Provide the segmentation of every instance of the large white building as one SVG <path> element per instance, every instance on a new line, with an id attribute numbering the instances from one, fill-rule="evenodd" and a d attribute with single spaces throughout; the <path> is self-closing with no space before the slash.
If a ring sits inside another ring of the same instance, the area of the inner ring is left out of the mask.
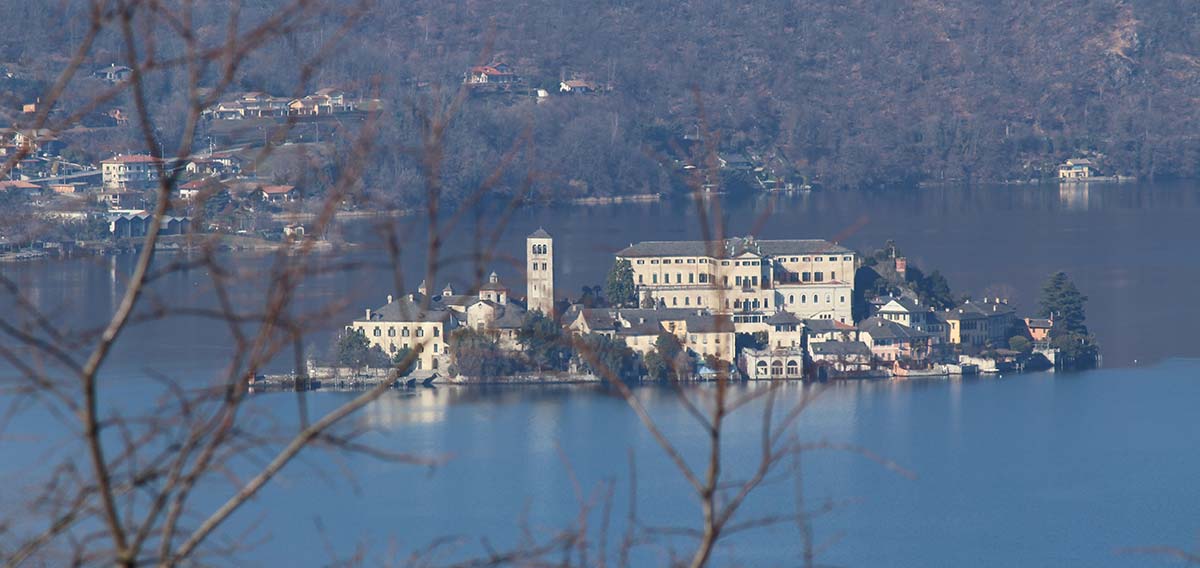
<path id="1" fill-rule="evenodd" d="M 846 323 L 852 322 L 851 308 L 854 276 L 858 261 L 853 250 L 825 240 L 759 240 L 753 237 L 740 237 L 716 241 L 650 241 L 633 244 L 616 254 L 617 258 L 629 261 L 634 273 L 634 282 L 642 299 L 651 298 L 660 305 L 671 308 L 706 308 L 718 313 L 731 314 L 740 331 L 752 329 L 747 325 L 761 326 L 766 318 L 782 310 L 804 319 L 826 319 Z"/>

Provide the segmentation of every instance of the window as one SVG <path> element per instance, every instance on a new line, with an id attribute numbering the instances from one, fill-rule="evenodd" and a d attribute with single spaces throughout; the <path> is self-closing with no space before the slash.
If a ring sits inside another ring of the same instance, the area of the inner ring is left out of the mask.
<path id="1" fill-rule="evenodd" d="M 688 281 L 689 279 L 689 284 L 695 283 L 695 274 L 691 273 L 687 276 L 689 276 Z"/>
<path id="2" fill-rule="evenodd" d="M 841 258 L 844 261 L 851 261 L 853 257 L 849 256 L 845 256 Z"/>
<path id="3" fill-rule="evenodd" d="M 694 259 L 688 259 L 686 263 L 693 264 L 697 261 Z"/>
<path id="4" fill-rule="evenodd" d="M 657 274 L 653 274 L 652 277 L 652 282 L 655 284 L 659 283 L 658 282 L 658 276 Z"/>
<path id="5" fill-rule="evenodd" d="M 756 365 L 756 376 L 766 376 L 768 373 L 768 366 L 766 362 L 759 360 Z"/>
<path id="6" fill-rule="evenodd" d="M 808 272 L 803 272 L 801 276 L 801 280 L 804 282 L 808 282 L 812 281 L 812 273 Z"/>
<path id="7" fill-rule="evenodd" d="M 763 301 L 763 307 L 765 308 L 769 308 L 769 300 L 768 298 L 764 298 Z"/>
<path id="8" fill-rule="evenodd" d="M 824 280 L 824 276 L 823 272 L 815 272 L 814 275 L 814 281 L 817 282 L 821 282 Z"/>
<path id="9" fill-rule="evenodd" d="M 697 296 L 696 299 L 696 305 L 702 305 L 702 298 L 701 296 Z"/>
<path id="10" fill-rule="evenodd" d="M 416 336 L 419 337 L 423 337 L 424 335 L 424 328 L 417 328 L 416 331 Z"/>
<path id="11" fill-rule="evenodd" d="M 636 264 L 640 265 L 644 264 L 644 260 L 640 259 L 639 258 L 636 262 Z"/>
<path id="12" fill-rule="evenodd" d="M 758 285 L 758 276 L 753 276 L 754 277 L 751 277 L 753 287 Z"/>
<path id="13" fill-rule="evenodd" d="M 702 283 L 707 283 L 708 281 L 708 274 L 702 272 L 699 276 L 699 282 Z"/>
<path id="14" fill-rule="evenodd" d="M 672 306 L 677 306 L 678 304 L 678 299 L 677 297 L 673 297 L 672 300 Z"/>
<path id="15" fill-rule="evenodd" d="M 434 327 L 433 330 L 433 337 L 439 337 L 440 332 L 440 328 L 436 327 Z"/>
<path id="16" fill-rule="evenodd" d="M 832 295 L 828 294 L 826 296 L 826 302 L 828 303 L 832 303 L 831 296 Z"/>
<path id="17" fill-rule="evenodd" d="M 678 283 L 682 283 L 682 273 L 677 273 L 676 281 L 677 285 Z"/>
<path id="18" fill-rule="evenodd" d="M 839 303 L 843 303 L 843 305 L 846 301 L 845 296 L 843 295 L 839 297 Z"/>
<path id="19" fill-rule="evenodd" d="M 801 303 L 807 303 L 807 296 L 802 294 L 801 299 Z"/>
<path id="20" fill-rule="evenodd" d="M 788 300 L 789 303 L 795 303 L 795 299 L 794 295 L 789 295 Z"/>
<path id="21" fill-rule="evenodd" d="M 396 336 L 396 332 L 394 327 L 389 327 L 387 331 L 387 335 L 390 337 L 394 337 Z"/>
<path id="22" fill-rule="evenodd" d="M 675 264 L 681 264 L 683 263 L 683 259 L 675 259 Z"/>
<path id="23" fill-rule="evenodd" d="M 830 280 L 836 280 L 836 272 L 831 271 L 830 274 Z"/>
<path id="24" fill-rule="evenodd" d="M 828 260 L 832 262 L 836 262 L 838 260 L 837 257 L 833 256 L 830 256 Z"/>
<path id="25" fill-rule="evenodd" d="M 380 327 L 375 327 L 373 331 L 373 336 L 378 337 L 382 335 Z"/>
<path id="26" fill-rule="evenodd" d="M 401 332 L 402 337 L 408 337 L 410 336 L 410 332 L 408 327 L 404 327 L 402 330 L 402 334 Z"/>
<path id="27" fill-rule="evenodd" d="M 437 343 L 434 343 L 433 346 L 433 352 L 436 353 L 438 352 L 439 347 Z"/>
<path id="28" fill-rule="evenodd" d="M 643 275 L 639 274 L 638 277 L 638 284 L 643 284 Z"/>
<path id="29" fill-rule="evenodd" d="M 810 262 L 810 257 L 803 257 L 803 262 Z"/>
<path id="30" fill-rule="evenodd" d="M 684 300 L 685 300 L 684 304 L 685 306 L 689 306 L 690 304 L 690 297 L 685 297 Z"/>
<path id="31" fill-rule="evenodd" d="M 815 257 L 814 261 L 815 260 L 817 262 L 821 262 L 825 259 L 822 257 Z"/>
<path id="32" fill-rule="evenodd" d="M 790 261 L 793 262 L 797 262 L 798 260 L 798 258 L 796 257 L 791 257 Z"/>
<path id="33" fill-rule="evenodd" d="M 727 261 L 722 261 L 721 264 L 723 266 L 729 266 L 729 261 L 725 260 Z"/>
<path id="34" fill-rule="evenodd" d="M 735 283 L 737 286 L 741 286 L 742 282 L 742 277 L 740 276 L 735 276 Z"/>
<path id="35" fill-rule="evenodd" d="M 542 263 L 541 265 L 541 269 L 543 270 L 547 270 L 547 263 Z"/>

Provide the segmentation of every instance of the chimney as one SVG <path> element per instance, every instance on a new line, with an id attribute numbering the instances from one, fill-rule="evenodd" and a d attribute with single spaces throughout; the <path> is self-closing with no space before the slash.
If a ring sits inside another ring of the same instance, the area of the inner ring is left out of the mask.
<path id="1" fill-rule="evenodd" d="M 393 303 L 393 296 L 390 294 L 388 294 L 386 298 L 387 300 L 387 302 L 385 303 L 389 304 Z"/>
<path id="2" fill-rule="evenodd" d="M 371 316 L 371 311 L 368 307 L 365 311 L 365 318 L 366 320 L 370 320 Z"/>

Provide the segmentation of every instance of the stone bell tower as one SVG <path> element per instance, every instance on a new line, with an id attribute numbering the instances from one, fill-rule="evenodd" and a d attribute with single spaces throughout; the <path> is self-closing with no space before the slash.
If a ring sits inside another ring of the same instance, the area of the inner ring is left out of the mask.
<path id="1" fill-rule="evenodd" d="M 551 235 L 541 228 L 527 237 L 526 253 L 527 257 L 527 306 L 529 310 L 538 310 L 548 316 L 552 315 L 554 306 L 554 275 L 553 242 Z"/>

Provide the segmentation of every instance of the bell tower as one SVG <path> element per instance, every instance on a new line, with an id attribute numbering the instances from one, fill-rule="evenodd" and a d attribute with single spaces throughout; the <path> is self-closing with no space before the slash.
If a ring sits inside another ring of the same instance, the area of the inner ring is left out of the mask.
<path id="1" fill-rule="evenodd" d="M 527 237 L 526 253 L 527 257 L 527 306 L 529 310 L 538 310 L 548 316 L 552 315 L 554 306 L 554 277 L 553 240 L 550 234 L 540 228 Z"/>

